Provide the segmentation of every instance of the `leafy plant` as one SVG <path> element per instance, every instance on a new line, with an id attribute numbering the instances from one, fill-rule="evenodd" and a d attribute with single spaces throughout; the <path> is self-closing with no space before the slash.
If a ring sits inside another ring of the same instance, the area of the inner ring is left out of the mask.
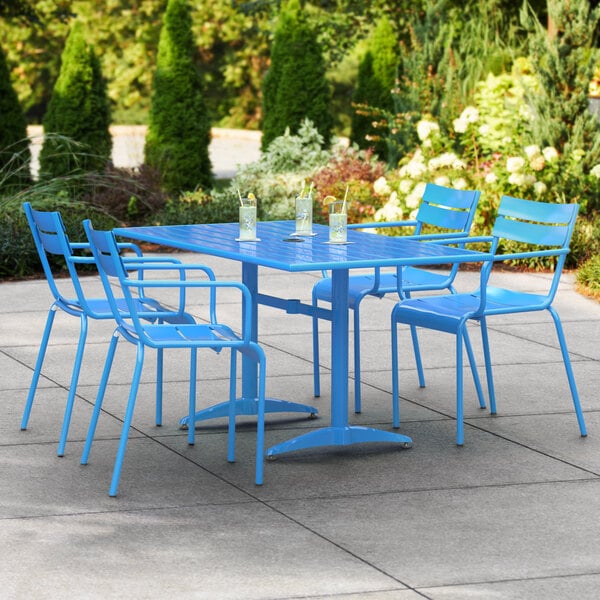
<path id="1" fill-rule="evenodd" d="M 326 220 L 328 209 L 322 203 L 325 197 L 330 195 L 342 200 L 346 195 L 347 188 L 348 212 L 348 221 L 352 223 L 372 220 L 375 213 L 387 198 L 386 194 L 387 188 L 381 181 L 385 171 L 385 163 L 378 161 L 373 149 L 365 150 L 359 150 L 355 145 L 347 148 L 339 148 L 327 164 L 317 171 L 312 177 L 317 205 L 313 214 L 320 214 L 322 221 Z M 374 185 L 379 181 L 380 185 Z"/>
<path id="2" fill-rule="evenodd" d="M 600 22 L 600 7 L 592 8 L 587 0 L 572 0 L 565 2 L 558 0 L 549 0 L 548 9 L 553 29 L 547 31 L 531 13 L 523 10 L 523 21 L 530 31 L 530 54 L 534 72 L 539 80 L 539 87 L 529 97 L 534 116 L 531 122 L 530 143 L 555 147 L 560 156 L 560 165 L 554 185 L 564 190 L 566 196 L 572 196 L 575 186 L 583 181 L 600 161 L 600 122 L 589 110 L 589 87 L 593 77 L 598 55 L 597 44 L 597 29 Z M 599 200 L 589 197 L 588 207 L 600 208 Z M 592 190 L 583 188 L 582 196 L 587 198 Z"/>
<path id="3" fill-rule="evenodd" d="M 111 229 L 118 225 L 117 221 L 105 213 L 91 207 L 86 203 L 70 200 L 64 195 L 60 196 L 52 195 L 45 197 L 40 192 L 40 196 L 23 195 L 18 199 L 2 199 L 2 208 L 3 218 L 0 224 L 0 277 L 5 278 L 23 277 L 41 273 L 42 269 L 29 227 L 20 203 L 26 199 L 32 201 L 32 205 L 39 210 L 50 211 L 56 210 L 60 211 L 70 240 L 75 241 L 85 240 L 85 235 L 81 224 L 84 219 L 91 218 L 97 227 L 103 229 Z M 59 272 L 66 269 L 63 258 L 51 257 L 50 262 L 54 271 Z"/>
<path id="4" fill-rule="evenodd" d="M 200 190 L 192 192 L 187 192 L 175 199 L 168 200 L 163 209 L 153 216 L 153 222 L 163 225 L 172 225 L 202 223 L 213 223 L 232 222 L 238 219 L 238 199 L 222 192 L 208 194 Z"/>
<path id="5" fill-rule="evenodd" d="M 304 183 L 311 178 L 316 169 L 327 163 L 332 155 L 331 151 L 323 149 L 323 139 L 320 133 L 309 119 L 304 119 L 295 135 L 287 130 L 273 141 L 261 156 L 260 160 L 241 167 L 227 189 L 213 193 L 214 198 L 224 202 L 229 202 L 237 206 L 238 189 L 244 194 L 252 191 L 258 199 L 258 215 L 260 219 L 272 220 L 293 218 L 294 212 L 293 200 L 300 191 Z"/>

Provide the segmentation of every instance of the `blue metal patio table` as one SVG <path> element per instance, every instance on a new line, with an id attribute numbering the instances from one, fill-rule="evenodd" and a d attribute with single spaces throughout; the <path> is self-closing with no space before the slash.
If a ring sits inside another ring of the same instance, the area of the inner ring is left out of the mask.
<path id="1" fill-rule="evenodd" d="M 299 238 L 292 236 L 295 226 L 294 221 L 274 221 L 257 223 L 257 241 L 236 241 L 239 231 L 237 223 L 117 228 L 115 234 L 132 239 L 242 262 L 242 280 L 253 296 L 252 324 L 253 340 L 258 340 L 258 303 L 282 309 L 289 313 L 313 314 L 313 307 L 294 299 L 286 299 L 260 293 L 258 287 L 258 266 L 293 272 L 332 270 L 332 298 L 331 309 L 319 308 L 319 318 L 331 320 L 331 422 L 329 426 L 315 429 L 267 449 L 267 457 L 305 448 L 336 445 L 347 445 L 364 442 L 384 442 L 399 443 L 406 447 L 412 444 L 411 438 L 401 434 L 368 427 L 350 425 L 348 421 L 348 270 L 357 268 L 432 265 L 439 265 L 457 262 L 476 262 L 491 258 L 488 254 L 444 245 L 421 242 L 400 237 L 392 237 L 348 229 L 348 242 L 344 244 L 330 244 L 328 226 L 313 225 L 314 237 Z M 242 368 L 242 397 L 237 401 L 236 414 L 256 414 L 256 366 L 246 359 Z M 295 411 L 316 413 L 318 409 L 301 404 L 269 398 L 265 409 L 269 412 Z M 196 413 L 196 421 L 227 415 L 226 402 Z M 182 418 L 182 424 L 189 424 Z"/>

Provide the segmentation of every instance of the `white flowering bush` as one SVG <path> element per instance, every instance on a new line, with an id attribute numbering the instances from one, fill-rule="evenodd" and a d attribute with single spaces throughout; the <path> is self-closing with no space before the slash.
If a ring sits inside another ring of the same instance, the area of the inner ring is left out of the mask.
<path id="1" fill-rule="evenodd" d="M 520 76 L 507 74 L 497 77 L 490 75 L 479 86 L 474 105 L 466 107 L 452 123 L 452 130 L 444 133 L 439 124 L 431 116 L 425 115 L 415 124 L 419 145 L 414 151 L 402 158 L 397 168 L 386 174 L 386 186 L 390 190 L 386 203 L 375 213 L 375 220 L 384 222 L 412 218 L 418 207 L 426 183 L 430 182 L 457 189 L 479 189 L 482 193 L 475 222 L 478 233 L 488 233 L 494 221 L 498 204 L 502 195 L 552 202 L 578 202 L 581 206 L 581 213 L 598 208 L 600 197 L 600 163 L 586 173 L 583 168 L 584 149 L 576 149 L 563 156 L 553 146 L 542 147 L 527 142 L 527 123 L 532 117 L 525 99 L 524 84 L 536 88 L 530 75 L 524 74 L 522 62 L 517 62 Z"/>

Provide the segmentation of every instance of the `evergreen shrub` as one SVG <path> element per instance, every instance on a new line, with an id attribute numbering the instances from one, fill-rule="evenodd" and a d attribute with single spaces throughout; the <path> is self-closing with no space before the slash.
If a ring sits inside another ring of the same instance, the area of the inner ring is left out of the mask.
<path id="1" fill-rule="evenodd" d="M 10 75 L 4 52 L 0 46 L 0 174 L 0 189 L 7 194 L 14 185 L 18 188 L 30 183 L 31 179 L 29 167 L 31 156 L 27 136 L 26 121 L 16 93 L 11 84 Z"/>
<path id="2" fill-rule="evenodd" d="M 4 199 L 2 209 L 3 216 L 0 226 L 0 278 L 18 278 L 42 274 L 42 268 L 26 217 L 22 209 L 20 200 L 8 202 Z M 81 224 L 84 219 L 90 218 L 98 229 L 111 229 L 118 226 L 118 221 L 101 211 L 97 210 L 85 203 L 69 199 L 68 194 L 61 194 L 38 198 L 26 197 L 36 209 L 46 211 L 60 211 L 70 240 L 75 242 L 85 240 L 85 234 Z M 51 256 L 50 261 L 53 271 L 57 273 L 66 272 L 66 266 L 63 259 L 58 256 Z M 91 272 L 95 268 L 90 267 Z"/>
<path id="3" fill-rule="evenodd" d="M 61 59 L 61 68 L 43 123 L 46 136 L 40 154 L 40 179 L 49 179 L 77 173 L 103 170 L 110 160 L 112 145 L 110 130 L 110 109 L 105 80 L 102 75 L 100 62 L 93 48 L 86 43 L 83 26 L 76 20 L 69 34 Z M 78 152 L 73 152 L 71 146 L 74 142 L 78 147 Z"/>
<path id="4" fill-rule="evenodd" d="M 389 155 L 387 142 L 373 125 L 373 117 L 370 111 L 365 111 L 364 106 L 391 112 L 394 107 L 392 92 L 395 86 L 399 62 L 399 42 L 390 20 L 384 16 L 379 21 L 368 43 L 367 49 L 360 63 L 355 91 L 353 95 L 353 104 L 354 108 L 350 141 L 357 144 L 359 148 L 374 147 L 377 154 L 382 160 L 387 160 Z"/>
<path id="5" fill-rule="evenodd" d="M 274 139 L 284 134 L 287 129 L 293 134 L 297 133 L 304 119 L 310 119 L 323 138 L 323 147 L 328 147 L 331 141 L 333 119 L 330 113 L 331 92 L 326 77 L 326 69 L 316 33 L 307 22 L 297 0 L 290 0 L 281 10 L 279 25 L 275 32 L 271 53 L 271 65 L 263 81 L 263 115 L 261 148 L 264 152 Z"/>
<path id="6" fill-rule="evenodd" d="M 156 70 L 154 76 L 148 131 L 145 147 L 145 161 L 147 165 L 159 171 L 164 190 L 171 195 L 177 195 L 184 191 L 194 190 L 199 187 L 209 188 L 213 182 L 212 167 L 209 155 L 210 133 L 211 124 L 205 103 L 203 77 L 195 64 L 196 46 L 192 30 L 192 20 L 187 0 L 169 0 L 165 14 L 159 42 Z"/>

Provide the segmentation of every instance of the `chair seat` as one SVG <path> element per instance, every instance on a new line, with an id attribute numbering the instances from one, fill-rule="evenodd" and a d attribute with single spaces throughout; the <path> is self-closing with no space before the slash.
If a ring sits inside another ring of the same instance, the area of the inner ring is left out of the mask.
<path id="1" fill-rule="evenodd" d="M 152 324 L 143 326 L 144 333 L 147 337 L 147 340 L 157 347 L 162 346 L 172 347 L 179 342 L 189 347 L 190 345 L 209 346 L 211 342 L 215 342 L 221 347 L 224 342 L 231 341 L 240 341 L 240 338 L 228 327 L 224 325 L 214 324 L 162 324 Z M 135 329 L 131 328 L 128 333 L 132 333 Z"/>
<path id="2" fill-rule="evenodd" d="M 480 306 L 480 297 L 478 292 L 470 294 L 450 294 L 439 296 L 412 298 L 401 302 L 394 308 L 394 321 L 452 333 L 456 333 L 465 318 L 471 318 Z M 534 294 L 519 292 L 502 288 L 488 287 L 486 294 L 486 302 L 485 315 L 541 310 L 546 307 L 546 297 Z"/>
<path id="3" fill-rule="evenodd" d="M 397 291 L 397 273 L 385 272 L 380 274 L 379 286 L 377 292 L 372 292 L 375 281 L 374 274 L 357 275 L 349 277 L 349 307 L 353 310 L 357 300 L 360 301 L 366 294 L 381 298 L 387 294 Z M 402 272 L 403 276 L 403 290 L 410 291 L 421 289 L 433 290 L 446 288 L 449 284 L 447 274 L 430 271 L 413 267 L 405 267 Z M 315 298 L 322 301 L 331 302 L 332 298 L 332 282 L 330 277 L 322 279 L 314 285 Z"/>

